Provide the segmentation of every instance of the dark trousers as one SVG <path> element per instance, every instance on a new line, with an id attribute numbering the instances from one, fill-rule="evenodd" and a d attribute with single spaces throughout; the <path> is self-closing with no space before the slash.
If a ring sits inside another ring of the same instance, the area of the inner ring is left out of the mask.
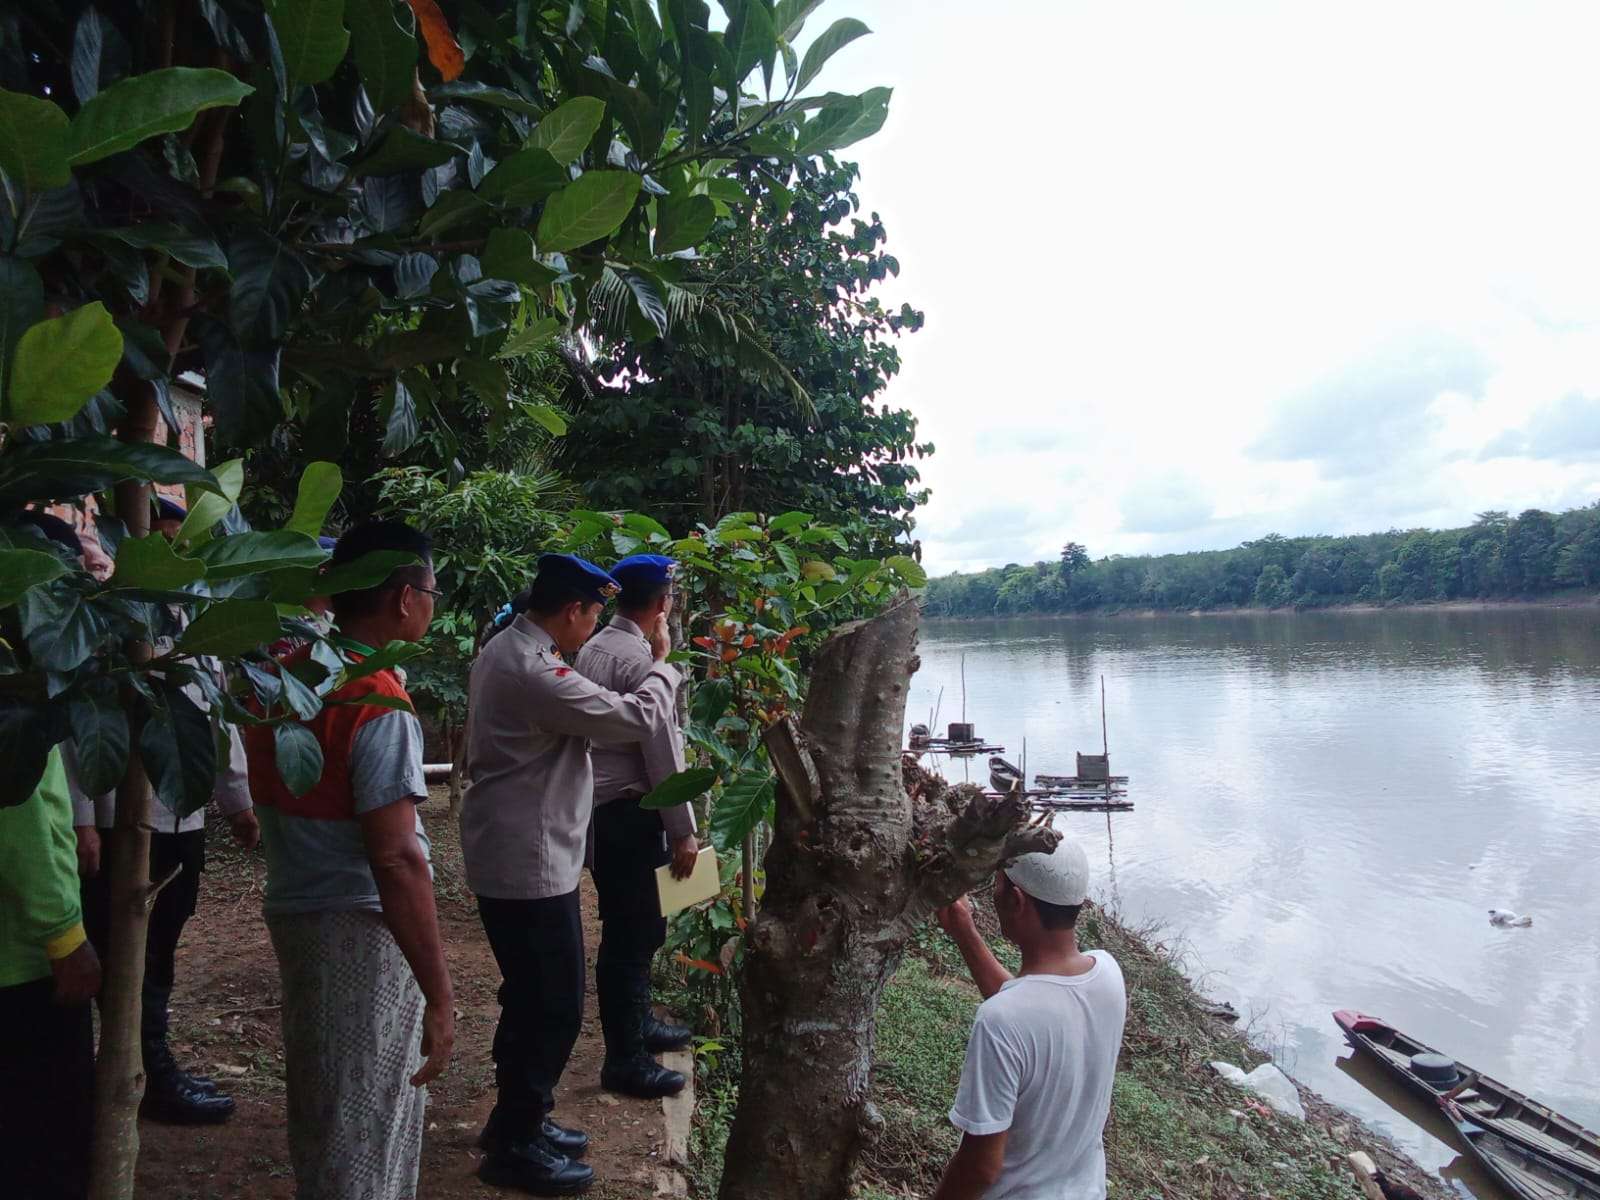
<path id="1" fill-rule="evenodd" d="M 667 924 L 661 913 L 654 872 L 670 860 L 660 813 L 640 808 L 638 797 L 625 797 L 597 805 L 593 812 L 593 862 L 591 872 L 597 895 L 602 934 L 596 962 L 597 978 L 614 970 L 647 974 L 654 954 L 665 943 Z"/>
<path id="2" fill-rule="evenodd" d="M 535 1135 L 554 1105 L 554 1092 L 581 1029 L 585 980 L 584 949 L 578 890 L 563 895 L 532 900 L 477 897 L 480 915 L 503 980 L 498 997 L 502 1009 L 493 1044 L 498 1092 L 496 1118 L 503 1135 L 515 1141 Z"/>
<path id="3" fill-rule="evenodd" d="M 87 1194 L 89 1153 L 93 1120 L 93 1036 L 89 1003 L 67 1006 L 54 1003 L 54 977 L 0 988 L 0 1192 L 17 1200 L 76 1200 Z"/>
<path id="4" fill-rule="evenodd" d="M 205 862 L 205 830 L 177 833 L 151 833 L 150 876 L 152 883 L 164 879 L 177 867 L 181 872 L 159 893 L 150 914 L 146 947 L 141 1036 L 146 1039 L 166 1037 L 167 1007 L 175 976 L 175 953 L 185 924 L 197 909 L 200 876 Z M 103 961 L 109 950 L 109 891 L 104 871 L 82 882 L 84 929 Z"/>

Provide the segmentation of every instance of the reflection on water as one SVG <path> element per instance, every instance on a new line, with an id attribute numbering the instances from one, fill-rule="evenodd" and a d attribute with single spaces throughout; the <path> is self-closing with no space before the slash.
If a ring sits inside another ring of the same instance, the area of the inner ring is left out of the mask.
<path id="1" fill-rule="evenodd" d="M 1399 1089 L 1368 1090 L 1335 1066 L 1345 1045 L 1328 1014 L 1340 1006 L 1367 1010 L 1597 1128 L 1600 1123 L 1600 889 L 1592 884 L 1600 834 L 1600 747 L 1593 716 L 1600 693 L 1600 610 L 1592 608 L 926 624 L 907 719 L 927 720 L 943 686 L 941 724 L 959 717 L 961 658 L 966 656 L 967 714 L 980 734 L 1017 752 L 1027 738 L 1029 771 L 1071 773 L 1074 750 L 1099 750 L 1099 677 L 1105 677 L 1113 770 L 1130 775 L 1135 813 L 1057 818 L 1101 866 L 1103 899 L 1113 865 L 1122 912 L 1134 921 L 1155 920 L 1185 940 L 1192 971 L 1211 995 L 1233 1002 L 1303 1081 L 1383 1127 L 1427 1165 L 1444 1168 L 1460 1152 L 1448 1130 L 1394 1105 Z M 1486 922 L 1492 906 L 1534 915 L 1532 929 L 1497 929 Z M 986 759 L 948 764 L 955 778 L 986 779 Z"/>

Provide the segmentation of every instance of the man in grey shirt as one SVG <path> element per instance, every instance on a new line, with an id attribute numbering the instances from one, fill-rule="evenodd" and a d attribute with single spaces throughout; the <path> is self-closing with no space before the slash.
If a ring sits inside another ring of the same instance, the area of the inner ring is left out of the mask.
<path id="1" fill-rule="evenodd" d="M 461 836 L 466 875 L 503 979 L 499 994 L 502 1011 L 493 1046 L 499 1097 L 480 1143 L 488 1152 L 478 1172 L 482 1181 L 546 1195 L 574 1194 L 592 1184 L 593 1170 L 575 1159 L 587 1148 L 587 1136 L 550 1121 L 555 1089 L 581 1029 L 585 966 L 578 888 L 593 801 L 589 738 L 634 742 L 670 720 L 679 676 L 662 662 L 670 645 L 663 620 L 648 630 L 653 664 L 631 694 L 617 694 L 588 680 L 568 665 L 595 629 L 603 604 L 621 589 L 605 571 L 572 555 L 542 555 L 536 580 L 514 603 L 510 621 L 486 643 L 471 671 Z"/>
<path id="2" fill-rule="evenodd" d="M 674 876 L 684 878 L 692 872 L 698 852 L 692 806 L 686 803 L 659 811 L 640 808 L 640 798 L 685 766 L 677 723 L 670 718 L 639 740 L 618 744 L 596 744 L 593 749 L 594 795 L 591 872 L 597 894 L 602 933 L 595 966 L 595 980 L 606 1053 L 600 1081 L 605 1089 L 644 1098 L 673 1094 L 683 1087 L 683 1076 L 656 1063 L 651 1053 L 687 1046 L 691 1030 L 656 1019 L 651 1006 L 649 965 L 667 935 L 654 878 L 655 869 L 670 862 Z M 620 693 L 633 692 L 652 667 L 651 649 L 643 631 L 669 614 L 676 563 L 663 555 L 641 554 L 623 558 L 610 571 L 621 587 L 617 616 L 582 648 L 574 664 L 579 672 L 601 686 Z"/>

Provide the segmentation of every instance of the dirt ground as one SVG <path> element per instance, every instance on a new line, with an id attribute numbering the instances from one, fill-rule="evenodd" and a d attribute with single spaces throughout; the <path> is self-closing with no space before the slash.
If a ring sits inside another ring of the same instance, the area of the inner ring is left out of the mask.
<path id="1" fill-rule="evenodd" d="M 277 966 L 260 911 L 265 868 L 259 853 L 245 855 L 229 844 L 224 823 L 213 820 L 199 907 L 180 944 L 172 1016 L 174 1053 L 186 1068 L 213 1075 L 236 1099 L 239 1109 L 227 1124 L 210 1128 L 170 1127 L 142 1120 L 138 1188 L 140 1196 L 179 1200 L 237 1197 L 290 1200 L 295 1191 L 287 1149 Z M 433 849 L 436 896 L 457 1003 L 456 1046 L 450 1069 L 431 1088 L 418 1197 L 451 1199 L 515 1194 L 484 1186 L 474 1176 L 482 1155 L 474 1143 L 493 1103 L 492 1035 L 498 1014 L 499 975 L 464 881 L 456 824 L 447 818 L 443 789 L 438 789 L 421 811 Z M 609 1200 L 654 1196 L 665 1131 L 659 1103 L 614 1096 L 598 1089 L 602 1048 L 591 977 L 583 1032 L 558 1094 L 556 1119 L 589 1132 L 597 1183 L 591 1195 Z M 590 967 L 599 936 L 593 893 L 586 874 L 583 883 L 585 940 Z"/>

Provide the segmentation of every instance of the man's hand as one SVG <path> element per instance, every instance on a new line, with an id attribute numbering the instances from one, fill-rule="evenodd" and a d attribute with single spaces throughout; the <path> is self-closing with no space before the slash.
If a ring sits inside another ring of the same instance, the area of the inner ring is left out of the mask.
<path id="1" fill-rule="evenodd" d="M 92 878 L 99 874 L 101 859 L 101 842 L 97 828 L 93 824 L 84 826 L 75 826 L 78 871 L 81 878 Z"/>
<path id="2" fill-rule="evenodd" d="M 101 982 L 101 965 L 92 944 L 86 940 L 71 953 L 60 959 L 50 962 L 55 982 L 55 1002 L 64 1005 L 78 1005 L 88 1002 L 98 993 Z"/>
<path id="3" fill-rule="evenodd" d="M 648 638 L 654 662 L 660 662 L 665 659 L 671 650 L 671 638 L 666 614 L 662 613 L 653 621 L 649 629 Z"/>
<path id="4" fill-rule="evenodd" d="M 964 932 L 969 929 L 976 929 L 970 902 L 966 896 L 962 896 L 949 905 L 937 910 L 935 915 L 942 929 L 953 936 L 959 932 Z"/>
<path id="5" fill-rule="evenodd" d="M 252 850 L 260 843 L 260 829 L 258 820 L 252 807 L 232 814 L 227 818 L 232 835 L 237 844 L 247 851 Z"/>
<path id="6" fill-rule="evenodd" d="M 692 833 L 684 836 L 673 843 L 670 873 L 673 878 L 679 880 L 687 879 L 693 871 L 698 858 L 699 848 L 696 837 Z"/>
<path id="7" fill-rule="evenodd" d="M 447 1066 L 453 1048 L 454 1022 L 453 1000 L 448 998 L 441 1004 L 429 1003 L 425 1006 L 421 1050 L 426 1060 L 418 1071 L 410 1079 L 413 1086 L 421 1087 L 437 1078 Z"/>

